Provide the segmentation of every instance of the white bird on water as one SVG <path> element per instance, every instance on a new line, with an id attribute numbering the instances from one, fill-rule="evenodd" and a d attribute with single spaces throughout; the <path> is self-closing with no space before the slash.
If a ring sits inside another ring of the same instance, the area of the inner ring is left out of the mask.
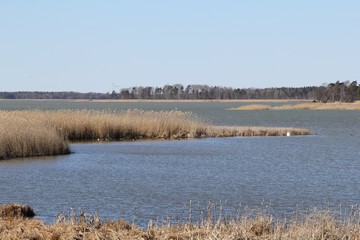
<path id="1" fill-rule="evenodd" d="M 291 136 L 291 133 L 289 131 L 287 131 L 286 136 L 289 136 L 287 137 Z"/>

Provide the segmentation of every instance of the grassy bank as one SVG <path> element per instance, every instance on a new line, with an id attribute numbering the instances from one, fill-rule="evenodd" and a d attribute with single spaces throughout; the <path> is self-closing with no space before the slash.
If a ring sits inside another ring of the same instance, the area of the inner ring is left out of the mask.
<path id="1" fill-rule="evenodd" d="M 55 155 L 69 153 L 68 141 L 99 140 L 123 140 L 146 139 L 176 139 L 210 137 L 255 136 L 285 136 L 288 130 L 293 135 L 306 135 L 311 133 L 306 129 L 278 128 L 244 127 L 213 126 L 206 123 L 191 113 L 176 111 L 169 111 L 157 112 L 153 111 L 131 110 L 118 112 L 82 110 L 74 111 L 67 110 L 49 111 L 28 110 L 30 111 L 0 111 L 0 159 L 6 159 L 20 157 Z"/>
<path id="2" fill-rule="evenodd" d="M 0 239 L 4 240 L 25 239 L 43 240 L 44 239 L 58 240 L 67 239 L 106 239 L 110 240 L 115 239 L 129 240 L 136 239 L 208 239 L 272 239 L 285 240 L 302 239 L 306 240 L 311 239 L 344 239 L 353 240 L 360 239 L 360 219 L 359 210 L 355 211 L 346 218 L 340 216 L 335 212 L 326 211 L 324 212 L 314 211 L 295 215 L 290 218 L 277 218 L 271 215 L 262 213 L 251 216 L 243 216 L 238 219 L 226 220 L 222 218 L 214 219 L 208 219 L 201 222 L 191 223 L 192 222 L 171 224 L 167 222 L 157 225 L 150 223 L 146 229 L 130 224 L 123 220 L 113 221 L 103 221 L 97 216 L 87 216 L 84 212 L 76 216 L 66 217 L 61 217 L 53 224 L 46 224 L 37 219 L 33 219 L 28 214 L 29 211 L 28 206 L 23 206 L 24 212 L 23 214 L 20 205 L 13 205 L 11 206 L 4 206 L 2 212 L 0 206 Z"/>
<path id="3" fill-rule="evenodd" d="M 291 104 L 287 104 L 278 106 L 274 106 L 265 104 L 254 104 L 246 105 L 235 108 L 229 108 L 226 110 L 360 110 L 360 102 L 350 103 L 316 103 L 308 102 L 310 103 Z"/>

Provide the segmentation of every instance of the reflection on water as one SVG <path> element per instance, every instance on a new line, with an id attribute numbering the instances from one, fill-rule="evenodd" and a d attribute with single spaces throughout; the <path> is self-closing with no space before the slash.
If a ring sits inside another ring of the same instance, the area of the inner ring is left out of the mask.
<path id="1" fill-rule="evenodd" d="M 287 213 L 299 208 L 305 209 L 322 206 L 326 202 L 346 205 L 357 204 L 360 198 L 360 152 L 357 148 L 360 144 L 360 131 L 357 126 L 360 113 L 352 111 L 281 111 L 229 112 L 222 110 L 230 104 L 218 103 L 211 105 L 198 103 L 194 105 L 181 103 L 177 108 L 181 110 L 191 110 L 201 116 L 211 120 L 214 124 L 231 125 L 257 125 L 306 127 L 311 129 L 316 135 L 296 137 L 277 137 L 223 138 L 195 140 L 167 141 L 147 141 L 76 144 L 71 145 L 74 154 L 49 158 L 19 159 L 0 161 L 0 203 L 16 202 L 30 204 L 41 218 L 52 221 L 57 214 L 69 211 L 69 207 L 93 213 L 97 212 L 102 216 L 112 218 L 125 218 L 129 221 L 145 225 L 148 220 L 166 216 L 184 218 L 189 216 L 189 200 L 194 205 L 207 206 L 209 200 L 226 202 L 226 207 L 233 212 L 240 204 L 253 208 L 259 208 L 263 202 L 269 203 L 276 213 Z"/>

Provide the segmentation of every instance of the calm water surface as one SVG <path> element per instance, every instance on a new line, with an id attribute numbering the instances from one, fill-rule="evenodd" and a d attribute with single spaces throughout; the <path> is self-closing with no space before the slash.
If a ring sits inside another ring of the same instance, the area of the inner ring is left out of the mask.
<path id="1" fill-rule="evenodd" d="M 0 203 L 16 202 L 30 204 L 41 218 L 51 222 L 57 214 L 68 212 L 70 207 L 92 213 L 97 212 L 103 217 L 114 219 L 123 218 L 144 226 L 149 220 L 168 216 L 175 219 L 189 217 L 189 203 L 206 208 L 209 201 L 222 202 L 231 211 L 235 211 L 241 204 L 250 208 L 260 208 L 265 201 L 275 213 L 289 213 L 298 208 L 302 209 L 320 207 L 327 203 L 346 206 L 360 203 L 360 132 L 359 127 L 360 113 L 356 111 L 228 111 L 224 108 L 240 106 L 240 103 L 82 103 L 56 101 L 50 102 L 40 101 L 1 101 L 0 109 L 53 109 L 68 108 L 117 109 L 138 108 L 148 110 L 176 110 L 191 111 L 217 125 L 252 125 L 290 127 L 303 127 L 311 129 L 315 135 L 309 136 L 279 137 L 246 137 L 172 141 L 144 141 L 77 144 L 70 145 L 74 154 L 64 156 L 41 158 L 17 159 L 0 161 Z"/>

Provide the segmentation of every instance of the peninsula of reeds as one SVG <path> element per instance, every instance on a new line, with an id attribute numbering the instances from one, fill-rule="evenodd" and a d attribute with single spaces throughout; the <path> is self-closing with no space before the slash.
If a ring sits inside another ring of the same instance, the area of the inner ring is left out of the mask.
<path id="1" fill-rule="evenodd" d="M 101 240 L 151 240 L 173 240 L 177 239 L 188 240 L 215 240 L 219 239 L 240 240 L 263 240 L 267 239 L 276 240 L 306 240 L 339 239 L 355 240 L 360 239 L 360 217 L 358 209 L 354 211 L 349 215 L 343 217 L 333 211 L 318 211 L 314 210 L 287 218 L 277 218 L 271 214 L 261 213 L 251 216 L 242 216 L 238 218 L 226 219 L 217 215 L 216 219 L 208 218 L 202 221 L 194 222 L 189 221 L 180 223 L 163 222 L 158 224 L 149 223 L 147 229 L 129 223 L 124 220 L 111 220 L 103 221 L 96 215 L 88 215 L 82 212 L 76 215 L 68 216 L 59 216 L 55 223 L 49 224 L 33 217 L 34 213 L 30 206 L 14 204 L 0 206 L 0 239 L 5 240 L 27 239 L 40 240 L 92 239 Z"/>
<path id="2" fill-rule="evenodd" d="M 305 135 L 310 134 L 310 131 L 303 129 L 281 128 L 241 127 L 213 126 L 203 121 L 193 114 L 188 112 L 174 111 L 163 111 L 159 112 L 151 111 L 133 110 L 119 111 L 67 110 L 50 111 L 28 110 L 26 111 L 0 111 L 0 159 L 7 159 L 20 157 L 43 156 L 65 154 L 70 152 L 69 141 L 97 141 L 149 139 L 177 139 L 211 137 L 254 136 L 285 136 L 288 131 L 292 135 Z"/>

